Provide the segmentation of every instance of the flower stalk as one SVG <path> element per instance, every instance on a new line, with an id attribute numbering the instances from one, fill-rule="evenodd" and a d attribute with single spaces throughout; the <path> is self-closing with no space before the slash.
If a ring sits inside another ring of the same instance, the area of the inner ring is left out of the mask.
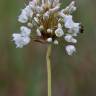
<path id="1" fill-rule="evenodd" d="M 50 59 L 51 55 L 52 45 L 50 45 L 52 44 L 48 45 L 47 54 L 46 55 L 47 67 L 47 78 L 48 86 L 47 84 L 48 88 L 48 96 L 51 96 L 52 92 L 51 94 L 51 60 Z"/>
<path id="2" fill-rule="evenodd" d="M 30 3 L 26 4 L 25 8 L 22 9 L 20 14 L 18 17 L 18 21 L 22 24 L 20 28 L 20 33 L 13 33 L 12 38 L 13 36 L 13 40 L 16 45 L 17 48 L 21 48 L 27 45 L 32 41 L 30 40 L 44 44 L 49 44 L 48 47 L 46 56 L 47 66 L 47 72 L 48 78 L 47 76 L 48 82 L 48 96 L 51 96 L 51 64 L 50 55 L 51 57 L 52 44 L 59 45 L 59 42 L 62 40 L 64 41 L 64 46 L 67 54 L 71 56 L 72 56 L 75 51 L 76 53 L 75 43 L 76 45 L 77 41 L 76 37 L 81 33 L 83 33 L 84 29 L 83 25 L 80 23 L 74 21 L 73 18 L 72 14 L 77 8 L 75 5 L 75 1 L 73 1 L 68 5 L 64 8 L 62 9 L 60 5 L 61 5 L 62 1 L 61 3 L 62 0 L 29 0 L 29 2 Z M 69 43 L 70 44 L 66 44 L 65 42 Z M 34 33 L 35 31 L 35 34 L 31 34 Z M 61 39 L 62 37 L 63 39 Z"/>

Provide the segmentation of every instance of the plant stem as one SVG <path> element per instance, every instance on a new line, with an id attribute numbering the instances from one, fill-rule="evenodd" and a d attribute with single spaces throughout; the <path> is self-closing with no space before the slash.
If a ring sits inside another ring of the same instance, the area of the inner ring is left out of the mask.
<path id="1" fill-rule="evenodd" d="M 47 67 L 47 74 L 48 86 L 48 96 L 51 96 L 51 62 L 50 61 L 51 51 L 52 47 L 51 49 L 52 46 L 50 45 L 52 44 L 48 45 L 47 54 L 46 55 Z"/>

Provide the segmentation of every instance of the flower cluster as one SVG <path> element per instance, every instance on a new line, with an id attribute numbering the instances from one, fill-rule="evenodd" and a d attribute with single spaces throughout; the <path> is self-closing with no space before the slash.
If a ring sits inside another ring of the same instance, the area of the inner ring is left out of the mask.
<path id="1" fill-rule="evenodd" d="M 66 45 L 65 48 L 65 49 L 68 54 L 68 55 L 72 55 L 76 50 L 75 46 L 73 45 L 78 42 L 77 41 L 75 38 L 80 33 L 82 29 L 82 25 L 79 23 L 73 21 L 73 19 L 72 14 L 75 10 L 76 12 L 75 1 L 72 1 L 66 8 L 62 9 L 60 9 L 60 6 L 61 4 L 59 0 L 31 0 L 28 5 L 23 9 L 22 9 L 21 13 L 18 17 L 18 21 L 23 24 L 20 29 L 21 33 L 14 33 L 13 36 L 13 41 L 15 42 L 16 46 L 21 48 L 26 45 L 30 43 L 31 39 L 30 35 L 33 29 L 35 30 L 36 35 L 34 41 L 37 41 L 43 43 L 52 43 L 58 45 L 59 43 L 59 39 L 62 38 L 67 42 L 71 44 Z"/>

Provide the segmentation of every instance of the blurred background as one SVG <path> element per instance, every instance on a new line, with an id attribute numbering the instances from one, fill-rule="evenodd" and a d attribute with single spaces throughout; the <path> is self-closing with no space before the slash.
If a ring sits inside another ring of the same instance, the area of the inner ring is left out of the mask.
<path id="1" fill-rule="evenodd" d="M 17 49 L 12 41 L 12 37 L 11 37 L 13 32 L 18 32 L 19 30 L 19 24 L 17 21 L 17 16 L 19 15 L 20 11 L 24 6 L 24 0 L 0 0 L 0 96 L 47 96 L 47 81 L 46 64 L 46 60 L 45 60 L 47 45 L 43 45 L 38 43 L 32 42 L 28 46 L 21 49 Z M 96 8 L 96 0 L 76 0 L 76 2 L 78 9 L 73 15 L 75 16 L 75 20 L 80 21 L 83 23 L 85 32 L 78 37 L 78 44 L 76 45 L 77 49 L 77 53 L 73 56 L 71 57 L 66 55 L 64 48 L 62 45 L 58 46 L 53 46 L 52 57 L 52 96 L 96 96 Z M 69 4 L 71 0 L 63 0 L 63 5 L 65 6 Z"/>

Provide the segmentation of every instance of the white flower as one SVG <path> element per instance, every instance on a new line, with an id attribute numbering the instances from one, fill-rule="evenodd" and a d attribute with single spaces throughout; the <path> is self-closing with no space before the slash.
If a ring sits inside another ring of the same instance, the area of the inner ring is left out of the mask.
<path id="1" fill-rule="evenodd" d="M 22 10 L 20 16 L 18 17 L 18 21 L 22 23 L 24 23 L 28 22 L 29 17 L 31 17 L 32 19 L 33 13 L 33 12 L 30 6 L 29 5 L 27 6 L 23 9 Z"/>
<path id="2" fill-rule="evenodd" d="M 34 17 L 34 21 L 39 24 L 39 19 L 36 17 Z"/>
<path id="3" fill-rule="evenodd" d="M 30 38 L 28 37 L 24 37 L 20 34 L 18 34 L 14 33 L 13 36 L 13 40 L 15 43 L 17 48 L 21 48 L 26 45 L 30 42 Z"/>
<path id="4" fill-rule="evenodd" d="M 40 14 L 36 14 L 36 17 L 40 17 Z"/>
<path id="5" fill-rule="evenodd" d="M 48 11 L 51 13 L 53 13 L 59 10 L 60 8 L 60 4 L 57 5 L 53 8 Z"/>
<path id="6" fill-rule="evenodd" d="M 38 6 L 36 6 L 37 4 L 37 0 L 32 0 L 29 2 L 29 6 L 33 9 L 34 9 Z"/>
<path id="7" fill-rule="evenodd" d="M 44 11 L 42 7 L 43 6 L 35 6 L 35 9 L 37 13 L 42 13 Z"/>
<path id="8" fill-rule="evenodd" d="M 72 55 L 75 51 L 76 53 L 76 48 L 72 45 L 67 45 L 65 48 L 68 55 Z"/>
<path id="9" fill-rule="evenodd" d="M 49 1 L 53 2 L 53 7 L 54 7 L 60 3 L 60 0 L 54 0 L 54 2 L 51 0 Z"/>
<path id="10" fill-rule="evenodd" d="M 62 9 L 59 13 L 58 11 L 59 16 L 63 18 L 65 17 L 65 15 Z"/>
<path id="11" fill-rule="evenodd" d="M 67 28 L 69 33 L 70 33 L 74 36 L 78 36 L 77 35 L 80 31 L 80 23 L 75 23 L 72 19 L 72 15 L 65 15 L 64 21 L 65 23 L 65 28 Z"/>
<path id="12" fill-rule="evenodd" d="M 31 31 L 32 30 L 24 26 L 21 26 L 20 31 L 22 32 L 20 34 L 16 33 L 13 34 L 13 41 L 15 42 L 17 49 L 18 47 L 21 48 L 26 45 L 30 42 L 30 36 L 29 38 Z"/>
<path id="13" fill-rule="evenodd" d="M 39 42 L 40 40 L 41 44 L 42 42 L 46 42 L 56 44 L 58 45 L 59 43 L 58 39 L 63 38 L 65 39 L 62 39 L 70 43 L 77 43 L 77 40 L 73 37 L 77 36 L 81 28 L 83 30 L 81 25 L 79 24 L 81 23 L 74 22 L 73 17 L 71 13 L 75 11 L 76 9 L 75 5 L 75 1 L 72 1 L 68 6 L 63 9 L 60 8 L 61 3 L 60 0 L 31 0 L 28 5 L 26 5 L 24 9 L 21 10 L 21 14 L 19 15 L 18 20 L 21 23 L 25 23 L 24 25 L 20 27 L 20 34 L 13 34 L 13 41 L 15 42 L 16 46 L 21 48 L 22 47 L 26 45 L 30 42 L 30 35 L 32 30 L 34 30 L 35 34 L 32 34 L 36 36 L 35 40 L 33 36 L 33 40 Z M 69 55 L 70 55 L 75 51 L 75 47 L 72 45 L 68 45 L 67 47 L 66 45 L 66 50 Z"/>
<path id="14" fill-rule="evenodd" d="M 44 26 L 42 25 L 40 25 L 39 29 L 42 30 L 44 29 Z"/>
<path id="15" fill-rule="evenodd" d="M 54 44 L 57 45 L 60 43 L 56 40 L 54 40 Z"/>
<path id="16" fill-rule="evenodd" d="M 75 1 L 72 1 L 69 6 L 69 13 L 71 13 L 75 11 L 77 10 L 75 9 L 77 9 L 75 5 Z"/>
<path id="17" fill-rule="evenodd" d="M 32 19 L 33 15 L 33 11 L 29 5 L 24 8 L 26 9 L 23 9 L 22 13 L 25 12 L 26 16 L 31 17 Z"/>
<path id="18" fill-rule="evenodd" d="M 25 26 L 21 26 L 20 29 L 22 36 L 26 37 L 24 36 L 30 36 L 31 30 L 32 29 L 30 29 Z"/>
<path id="19" fill-rule="evenodd" d="M 51 43 L 49 42 L 52 42 L 52 38 L 48 38 L 47 41 L 47 42 Z"/>
<path id="20" fill-rule="evenodd" d="M 41 36 L 42 35 L 39 29 L 36 30 L 38 36 Z"/>
<path id="21" fill-rule="evenodd" d="M 49 33 L 52 33 L 54 31 L 51 29 L 47 29 L 48 34 Z"/>
<path id="22" fill-rule="evenodd" d="M 18 21 L 21 23 L 26 23 L 28 21 L 28 17 L 24 14 L 22 14 L 18 17 Z"/>
<path id="23" fill-rule="evenodd" d="M 75 9 L 77 9 L 75 5 L 75 1 L 73 1 L 64 9 L 64 13 L 66 13 L 70 14 L 75 11 L 77 10 Z"/>
<path id="24" fill-rule="evenodd" d="M 62 26 L 59 22 L 58 24 L 58 28 L 62 28 Z"/>
<path id="25" fill-rule="evenodd" d="M 68 34 L 65 36 L 64 35 L 64 39 L 68 42 L 77 43 L 77 40 L 72 37 L 72 35 Z"/>
<path id="26" fill-rule="evenodd" d="M 64 20 L 65 24 L 65 28 L 73 28 L 74 24 L 73 20 L 72 19 L 72 15 L 65 15 Z"/>
<path id="27" fill-rule="evenodd" d="M 62 28 L 57 28 L 55 31 L 56 36 L 58 37 L 62 37 L 64 34 L 64 30 L 63 32 Z"/>
<path id="28" fill-rule="evenodd" d="M 28 24 L 27 22 L 27 26 L 31 28 L 33 27 L 33 24 L 29 22 Z"/>
<path id="29" fill-rule="evenodd" d="M 74 23 L 73 27 L 68 30 L 68 32 L 72 34 L 73 36 L 77 36 L 80 31 L 80 23 Z"/>

